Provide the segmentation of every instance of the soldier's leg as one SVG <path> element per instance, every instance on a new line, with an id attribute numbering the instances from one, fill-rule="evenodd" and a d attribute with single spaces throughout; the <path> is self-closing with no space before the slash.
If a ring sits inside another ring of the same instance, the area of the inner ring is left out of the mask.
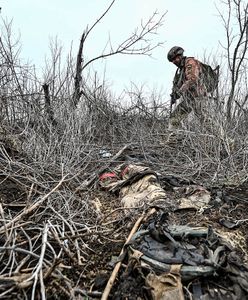
<path id="1" fill-rule="evenodd" d="M 212 126 L 210 125 L 212 124 L 210 106 L 210 99 L 207 97 L 199 97 L 195 99 L 195 104 L 193 109 L 196 116 L 199 120 L 201 125 L 206 129 L 211 129 Z"/>
<path id="2" fill-rule="evenodd" d="M 192 110 L 192 107 L 189 103 L 188 99 L 184 99 L 181 99 L 181 101 L 176 107 L 171 114 L 169 122 L 169 129 L 179 128 L 182 122 Z"/>

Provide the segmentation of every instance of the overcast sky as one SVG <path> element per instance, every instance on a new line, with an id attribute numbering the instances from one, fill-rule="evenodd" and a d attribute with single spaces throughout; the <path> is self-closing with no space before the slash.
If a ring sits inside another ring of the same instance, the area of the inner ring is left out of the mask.
<path id="1" fill-rule="evenodd" d="M 165 42 L 163 46 L 153 51 L 153 59 L 148 57 L 120 55 L 112 57 L 94 66 L 95 70 L 101 72 L 105 67 L 107 80 L 112 86 L 113 91 L 119 92 L 123 89 L 130 86 L 131 81 L 139 85 L 143 83 L 150 89 L 157 88 L 169 92 L 173 76 L 176 68 L 166 60 L 166 56 L 169 49 L 175 45 L 181 45 L 185 50 L 185 54 L 189 56 L 203 57 L 205 53 L 216 53 L 219 47 L 219 41 L 224 39 L 224 31 L 215 5 L 219 6 L 219 1 L 207 0 L 117 0 L 107 15 L 95 29 L 90 36 L 85 48 L 86 58 L 91 58 L 101 53 L 110 35 L 113 44 L 117 44 L 127 38 L 141 22 L 151 16 L 156 9 L 160 15 L 166 12 L 164 24 L 159 30 L 155 40 Z M 22 57 L 28 59 L 40 69 L 44 66 L 44 58 L 49 52 L 49 40 L 56 37 L 64 47 L 64 51 L 68 52 L 73 41 L 74 54 L 78 47 L 81 35 L 87 25 L 92 25 L 101 15 L 111 2 L 110 0 L 0 0 L 2 18 L 13 19 L 13 31 L 21 33 L 22 51 Z"/>

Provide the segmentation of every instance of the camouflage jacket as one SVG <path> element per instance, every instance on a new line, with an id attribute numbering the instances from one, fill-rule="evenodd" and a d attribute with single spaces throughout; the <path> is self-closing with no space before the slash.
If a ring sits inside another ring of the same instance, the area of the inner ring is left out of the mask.
<path id="1" fill-rule="evenodd" d="M 173 90 L 177 92 L 178 94 L 183 95 L 196 97 L 205 96 L 207 93 L 206 89 L 201 79 L 201 75 L 202 71 L 201 63 L 199 61 L 192 57 L 186 57 L 182 68 L 178 68 L 175 75 L 173 82 Z"/>

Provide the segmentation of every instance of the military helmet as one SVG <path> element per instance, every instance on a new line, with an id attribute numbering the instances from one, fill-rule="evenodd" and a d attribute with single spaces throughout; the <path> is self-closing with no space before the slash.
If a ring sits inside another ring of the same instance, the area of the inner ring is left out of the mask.
<path id="1" fill-rule="evenodd" d="M 175 47 L 172 47 L 169 51 L 167 55 L 168 60 L 171 62 L 172 62 L 177 55 L 182 55 L 184 51 L 184 49 L 178 46 L 173 46 Z"/>

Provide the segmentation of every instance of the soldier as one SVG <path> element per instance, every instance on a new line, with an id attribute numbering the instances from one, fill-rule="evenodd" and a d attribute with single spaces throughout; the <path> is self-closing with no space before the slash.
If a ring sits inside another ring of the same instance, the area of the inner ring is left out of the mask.
<path id="1" fill-rule="evenodd" d="M 206 118 L 206 108 L 205 110 L 207 96 L 210 90 L 204 81 L 203 70 L 203 66 L 211 69 L 210 71 L 213 72 L 213 71 L 210 66 L 203 64 L 199 61 L 193 57 L 189 57 L 183 56 L 184 50 L 182 47 L 175 46 L 170 49 L 167 56 L 168 60 L 177 66 L 177 70 L 174 77 L 171 98 L 171 104 L 178 103 L 175 109 L 171 112 L 170 116 L 169 129 L 177 128 L 180 126 L 182 119 L 183 121 L 192 110 L 196 116 L 197 116 L 202 124 L 203 124 Z"/>

